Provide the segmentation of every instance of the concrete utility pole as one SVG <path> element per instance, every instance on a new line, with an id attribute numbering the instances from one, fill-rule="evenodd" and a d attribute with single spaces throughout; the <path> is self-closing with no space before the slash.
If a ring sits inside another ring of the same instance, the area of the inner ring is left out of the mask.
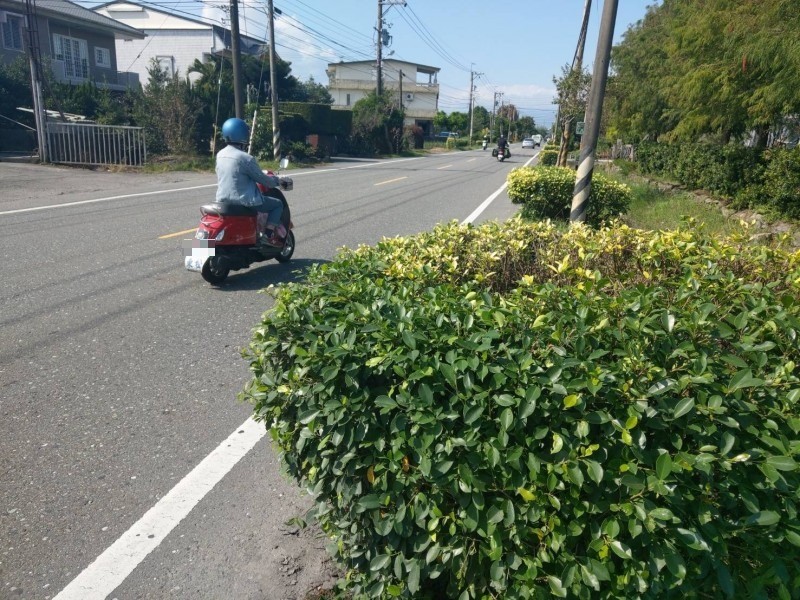
<path id="1" fill-rule="evenodd" d="M 28 39 L 28 48 L 34 116 L 36 125 L 39 160 L 43 163 L 48 162 L 47 139 L 47 117 L 43 101 L 42 86 L 41 57 L 38 33 L 38 23 L 34 0 L 26 0 L 26 15 Z"/>
<path id="2" fill-rule="evenodd" d="M 595 152 L 600 126 L 601 116 L 610 59 L 611 50 L 618 5 L 618 0 L 605 0 L 601 21 L 600 30 L 592 80 L 585 121 L 585 132 L 581 142 L 580 156 L 570 215 L 570 222 L 585 222 L 588 199 L 590 192 L 595 156 Z"/>
<path id="3" fill-rule="evenodd" d="M 244 113 L 242 95 L 241 64 L 238 7 L 238 0 L 230 0 L 231 38 L 231 50 L 232 56 L 235 114 L 236 118 L 242 119 Z"/>
<path id="4" fill-rule="evenodd" d="M 376 72 L 377 76 L 376 93 L 379 98 L 382 94 L 382 48 L 383 42 L 382 38 L 383 34 L 383 4 L 382 0 L 378 0 L 377 36 L 377 53 Z"/>
<path id="5" fill-rule="evenodd" d="M 386 5 L 390 6 L 395 5 L 399 5 L 406 6 L 406 0 L 378 0 L 377 38 L 377 51 L 376 72 L 377 76 L 376 89 L 377 96 L 381 96 L 383 91 L 382 74 L 382 47 L 384 43 L 383 16 L 383 6 Z M 387 40 L 386 45 L 390 45 Z"/>
<path id="6" fill-rule="evenodd" d="M 272 118 L 273 148 L 273 157 L 277 162 L 281 157 L 281 142 L 278 118 L 278 101 L 276 80 L 275 57 L 274 22 L 274 13 L 273 0 L 268 0 L 269 42 L 270 83 Z"/>
<path id="7" fill-rule="evenodd" d="M 476 73 L 473 71 L 471 71 L 470 84 L 470 91 L 469 112 L 470 118 L 469 133 L 469 137 L 470 143 L 472 140 L 473 133 L 474 113 L 474 93 L 475 89 L 474 82 L 474 78 L 477 74 L 477 76 L 482 75 L 482 73 Z"/>
<path id="8" fill-rule="evenodd" d="M 578 42 L 571 69 L 572 73 L 581 74 L 583 69 L 582 64 L 589 19 L 591 10 L 591 0 L 585 0 L 582 23 Z M 559 166 L 565 167 L 567 163 L 568 149 L 572 135 L 572 125 L 573 115 L 567 115 L 562 126 L 562 137 L 557 164 Z M 578 90 L 577 88 L 573 91 L 577 96 Z M 559 105 L 559 121 L 561 107 Z"/>
<path id="9" fill-rule="evenodd" d="M 398 81 L 399 87 L 400 111 L 402 112 L 404 108 L 403 105 L 403 90 L 402 85 L 403 81 L 403 73 L 402 69 L 399 69 L 399 77 Z"/>

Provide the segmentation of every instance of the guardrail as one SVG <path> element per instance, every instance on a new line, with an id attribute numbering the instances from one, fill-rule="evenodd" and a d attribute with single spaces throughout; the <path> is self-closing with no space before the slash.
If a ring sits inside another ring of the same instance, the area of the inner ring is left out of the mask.
<path id="1" fill-rule="evenodd" d="M 86 165 L 103 165 L 143 166 L 146 161 L 146 144 L 143 128 L 139 127 L 103 125 L 79 123 L 47 123 L 47 155 L 50 162 L 57 163 Z"/>

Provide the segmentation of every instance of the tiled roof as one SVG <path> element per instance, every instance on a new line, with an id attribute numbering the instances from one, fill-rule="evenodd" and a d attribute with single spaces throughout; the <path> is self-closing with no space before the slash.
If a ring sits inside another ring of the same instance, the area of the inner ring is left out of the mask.
<path id="1" fill-rule="evenodd" d="M 145 34 L 139 30 L 121 23 L 115 20 L 80 6 L 68 0 L 35 0 L 35 5 L 38 15 L 52 17 L 60 17 L 68 21 L 90 23 L 97 27 L 140 39 L 144 38 Z M 0 0 L 0 7 L 12 5 L 16 12 L 25 12 L 25 0 Z"/>

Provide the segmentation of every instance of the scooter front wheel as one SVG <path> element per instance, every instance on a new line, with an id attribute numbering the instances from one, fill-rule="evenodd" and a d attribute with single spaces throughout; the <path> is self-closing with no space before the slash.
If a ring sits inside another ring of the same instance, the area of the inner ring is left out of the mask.
<path id="1" fill-rule="evenodd" d="M 222 258 L 218 256 L 212 256 L 204 264 L 201 271 L 201 275 L 203 279 L 212 285 L 219 285 L 226 279 L 230 271 L 230 269 Z"/>
<path id="2" fill-rule="evenodd" d="M 290 228 L 284 241 L 284 245 L 281 250 L 280 254 L 275 257 L 277 261 L 281 263 L 285 263 L 289 261 L 294 253 L 295 245 L 295 239 L 293 231 Z"/>

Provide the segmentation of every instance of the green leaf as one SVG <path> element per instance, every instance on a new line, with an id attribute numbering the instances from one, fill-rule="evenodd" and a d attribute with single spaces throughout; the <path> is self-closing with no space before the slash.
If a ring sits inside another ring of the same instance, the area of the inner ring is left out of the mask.
<path id="1" fill-rule="evenodd" d="M 408 569 L 408 576 L 407 583 L 408 589 L 411 594 L 415 594 L 419 591 L 420 583 L 420 567 L 418 559 L 411 559 L 411 565 Z"/>
<path id="2" fill-rule="evenodd" d="M 369 494 L 362 497 L 358 500 L 357 504 L 361 509 L 368 510 L 377 508 L 381 506 L 380 498 L 375 494 Z"/>
<path id="3" fill-rule="evenodd" d="M 504 516 L 503 510 L 495 506 L 491 506 L 487 513 L 487 518 L 488 522 L 493 523 L 498 523 L 503 520 Z"/>
<path id="4" fill-rule="evenodd" d="M 684 543 L 692 549 L 699 550 L 710 551 L 709 547 L 703 538 L 695 531 L 682 528 L 677 528 L 677 531 Z"/>
<path id="5" fill-rule="evenodd" d="M 792 530 L 788 530 L 785 532 L 785 536 L 788 541 L 794 545 L 800 547 L 800 534 Z"/>
<path id="6" fill-rule="evenodd" d="M 591 460 L 586 460 L 587 470 L 589 476 L 591 480 L 598 484 L 602 481 L 604 473 L 602 466 L 598 462 Z"/>
<path id="7" fill-rule="evenodd" d="M 535 500 L 535 495 L 527 489 L 523 487 L 518 487 L 516 491 L 526 502 L 530 502 Z"/>
<path id="8" fill-rule="evenodd" d="M 505 569 L 501 561 L 498 560 L 493 562 L 490 568 L 490 576 L 493 582 L 502 582 L 505 577 Z"/>
<path id="9" fill-rule="evenodd" d="M 453 387 L 457 387 L 457 380 L 455 372 L 452 366 L 442 362 L 439 366 L 440 371 L 444 377 L 447 382 Z"/>
<path id="10" fill-rule="evenodd" d="M 500 423 L 504 430 L 508 430 L 513 423 L 514 419 L 512 410 L 509 408 L 505 408 L 502 412 L 500 416 Z"/>
<path id="11" fill-rule="evenodd" d="M 723 592 L 725 593 L 726 597 L 731 598 L 735 596 L 735 586 L 729 570 L 724 563 L 718 562 L 716 566 L 717 575 L 717 579 Z"/>
<path id="12" fill-rule="evenodd" d="M 663 481 L 671 474 L 672 470 L 672 460 L 668 452 L 660 454 L 656 462 L 656 474 L 659 480 Z"/>
<path id="13" fill-rule="evenodd" d="M 426 564 L 430 564 L 438 558 L 441 553 L 441 548 L 438 543 L 430 547 L 427 552 L 425 560 Z"/>
<path id="14" fill-rule="evenodd" d="M 562 598 L 566 598 L 568 593 L 566 588 L 564 588 L 562 583 L 560 579 L 554 576 L 548 576 L 547 578 L 552 594 L 557 597 Z"/>
<path id="15" fill-rule="evenodd" d="M 406 330 L 402 332 L 402 337 L 403 341 L 407 346 L 413 350 L 416 349 L 416 340 L 413 334 Z"/>
<path id="16" fill-rule="evenodd" d="M 467 409 L 464 415 L 464 422 L 466 425 L 470 425 L 476 421 L 477 421 L 484 411 L 484 406 L 479 404 L 471 407 Z"/>
<path id="17" fill-rule="evenodd" d="M 745 522 L 745 525 L 750 525 L 769 526 L 778 523 L 781 519 L 780 515 L 776 512 L 772 511 L 760 511 L 749 516 Z"/>
<path id="18" fill-rule="evenodd" d="M 572 394 L 567 396 L 563 399 L 564 407 L 568 409 L 573 407 L 578 404 L 579 398 L 577 394 Z"/>
<path id="19" fill-rule="evenodd" d="M 649 516 L 657 520 L 665 521 L 673 519 L 674 515 L 669 509 L 665 508 L 657 508 L 650 511 Z"/>
<path id="20" fill-rule="evenodd" d="M 569 478 L 572 483 L 578 486 L 582 486 L 584 482 L 584 477 L 579 465 L 575 463 L 570 463 L 567 473 Z"/>
<path id="21" fill-rule="evenodd" d="M 728 385 L 728 392 L 731 393 L 737 390 L 750 387 L 756 387 L 764 384 L 764 381 L 753 377 L 750 369 L 745 369 L 737 372 L 731 379 Z"/>
<path id="22" fill-rule="evenodd" d="M 370 562 L 370 571 L 378 571 L 383 569 L 388 566 L 391 561 L 391 556 L 387 554 L 381 554 L 374 557 Z"/>
<path id="23" fill-rule="evenodd" d="M 674 409 L 673 415 L 673 419 L 677 419 L 691 411 L 695 407 L 695 402 L 694 398 L 684 398 L 678 402 Z"/>
<path id="24" fill-rule="evenodd" d="M 552 454 L 558 453 L 562 449 L 563 445 L 563 438 L 557 433 L 553 433 L 553 443 L 551 451 Z"/>
<path id="25" fill-rule="evenodd" d="M 633 558 L 630 548 L 625 544 L 617 540 L 612 540 L 609 545 L 611 549 L 615 554 L 621 558 L 628 560 L 632 560 Z"/>
<path id="26" fill-rule="evenodd" d="M 312 409 L 299 414 L 298 419 L 300 423 L 305 425 L 309 423 L 320 414 L 321 411 L 318 409 Z"/>
<path id="27" fill-rule="evenodd" d="M 771 466 L 780 471 L 794 471 L 798 469 L 798 464 L 794 459 L 788 456 L 774 455 L 766 458 L 766 463 Z"/>
<path id="28" fill-rule="evenodd" d="M 392 409 L 398 406 L 395 400 L 387 396 L 383 395 L 375 399 L 375 405 L 381 408 Z"/>
<path id="29" fill-rule="evenodd" d="M 648 396 L 657 396 L 665 393 L 675 388 L 677 384 L 675 380 L 667 378 L 662 380 L 661 380 L 651 386 L 648 390 Z"/>

